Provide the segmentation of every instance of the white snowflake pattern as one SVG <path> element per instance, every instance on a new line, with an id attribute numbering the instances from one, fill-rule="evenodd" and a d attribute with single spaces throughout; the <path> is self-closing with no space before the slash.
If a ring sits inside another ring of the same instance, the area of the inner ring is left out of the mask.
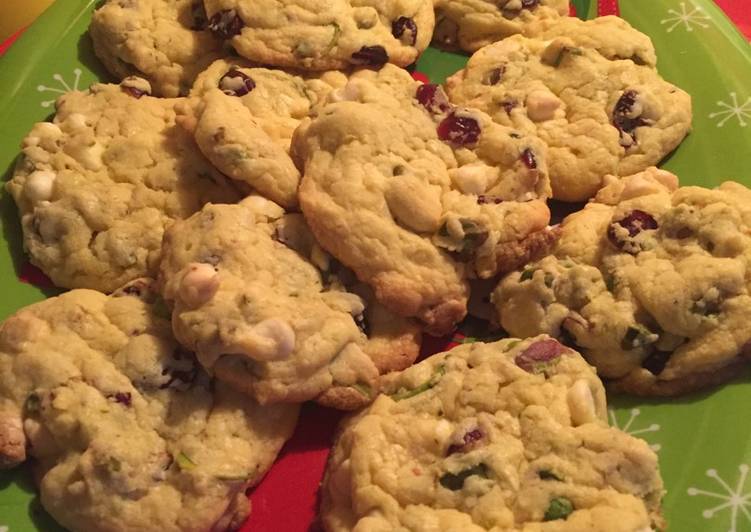
<path id="1" fill-rule="evenodd" d="M 710 478 L 714 479 L 721 487 L 724 492 L 715 492 L 699 489 L 695 487 L 689 487 L 687 491 L 689 496 L 704 496 L 714 498 L 723 501 L 720 505 L 703 510 L 702 515 L 705 519 L 709 519 L 719 512 L 726 509 L 730 509 L 730 527 L 727 532 L 738 532 L 738 522 L 741 512 L 751 524 L 751 491 L 743 493 L 749 470 L 748 464 L 740 464 L 738 468 L 739 472 L 738 480 L 734 489 L 719 476 L 718 472 L 714 469 L 710 469 L 706 471 L 706 475 Z"/>
<path id="2" fill-rule="evenodd" d="M 741 127 L 746 127 L 747 124 L 746 119 L 751 119 L 751 97 L 748 97 L 744 103 L 739 103 L 737 93 L 731 91 L 730 96 L 730 102 L 718 101 L 715 103 L 721 110 L 708 114 L 709 118 L 720 118 L 716 127 L 722 127 L 732 118 L 737 118 Z"/>
<path id="3" fill-rule="evenodd" d="M 59 94 L 63 94 L 70 91 L 78 90 L 82 72 L 80 68 L 75 68 L 73 71 L 74 76 L 72 84 L 67 83 L 61 74 L 56 73 L 51 77 L 58 83 L 59 87 L 49 87 L 41 84 L 37 86 L 37 91 L 42 92 L 49 92 Z M 46 108 L 55 103 L 57 96 L 52 99 L 41 102 L 42 107 Z M 4 532 L 1 529 L 0 532 Z"/>
<path id="4" fill-rule="evenodd" d="M 687 6 L 685 2 L 680 2 L 680 11 L 673 9 L 667 11 L 670 16 L 660 21 L 662 25 L 668 24 L 667 30 L 668 34 L 681 25 L 684 25 L 687 32 L 692 32 L 694 24 L 698 27 L 705 28 L 709 27 L 709 22 L 710 18 L 705 14 L 702 8 L 694 5 Z"/>
<path id="5" fill-rule="evenodd" d="M 641 414 L 640 409 L 635 408 L 630 411 L 629 417 L 621 424 L 619 424 L 615 411 L 609 408 L 610 423 L 613 427 L 617 428 L 633 436 L 639 436 L 646 433 L 658 432 L 660 429 L 660 425 L 655 423 L 643 428 L 633 428 L 634 423 Z M 661 449 L 661 444 L 650 444 L 651 449 L 656 452 Z"/>
<path id="6" fill-rule="evenodd" d="M 7 526 L 0 525 L 0 532 L 9 532 L 9 527 Z"/>

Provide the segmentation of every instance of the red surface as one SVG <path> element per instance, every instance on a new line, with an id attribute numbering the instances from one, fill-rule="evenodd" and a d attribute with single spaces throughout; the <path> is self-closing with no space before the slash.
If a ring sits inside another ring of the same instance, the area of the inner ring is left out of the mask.
<path id="1" fill-rule="evenodd" d="M 251 494 L 252 514 L 242 531 L 267 532 L 313 532 L 319 530 L 314 524 L 316 511 L 318 486 L 323 473 L 331 442 L 341 413 L 311 404 L 307 404 L 302 407 L 300 423 L 293 437 L 285 446 L 276 464 L 263 481 Z M 751 0 L 715 0 L 747 37 L 751 39 Z M 21 281 L 48 288 L 52 284 L 41 272 L 28 264 L 20 275 Z M 423 349 L 423 355 L 443 350 L 454 345 L 448 338 L 437 339 L 427 338 Z M 598 0 L 599 15 L 618 14 L 617 0 Z M 1 56 L 24 30 L 20 30 L 0 45 Z M 422 81 L 426 81 L 421 73 L 415 72 L 412 76 Z"/>

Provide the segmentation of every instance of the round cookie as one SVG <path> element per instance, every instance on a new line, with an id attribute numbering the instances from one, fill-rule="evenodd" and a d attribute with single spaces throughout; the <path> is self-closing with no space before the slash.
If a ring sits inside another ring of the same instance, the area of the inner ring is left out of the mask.
<path id="1" fill-rule="evenodd" d="M 653 167 L 646 172 L 610 182 L 584 210 L 563 220 L 562 235 L 555 254 L 506 277 L 493 294 L 501 325 L 512 334 L 524 336 L 546 332 L 579 349 L 614 389 L 641 395 L 677 395 L 719 383 L 736 375 L 740 366 L 748 364 L 751 329 L 745 318 L 751 305 L 748 267 L 751 251 L 749 232 L 751 190 L 729 181 L 715 189 L 677 186 L 677 177 Z"/>
<path id="2" fill-rule="evenodd" d="M 459 49 L 472 53 L 485 46 L 510 36 L 528 31 L 528 27 L 541 20 L 548 20 L 553 24 L 557 23 L 569 13 L 569 0 L 434 0 L 435 10 L 435 31 L 432 40 L 442 47 L 450 49 Z"/>
<path id="3" fill-rule="evenodd" d="M 251 67 L 246 61 L 218 60 L 198 76 L 188 104 L 180 109 L 179 122 L 192 132 L 203 154 L 225 175 L 249 184 L 259 193 L 286 208 L 294 208 L 297 204 L 297 189 L 301 175 L 288 155 L 293 132 L 302 120 L 310 114 L 312 106 L 324 99 L 332 89 L 346 84 L 346 76 L 340 72 L 327 72 L 311 76 L 304 76 L 277 70 Z"/>
<path id="4" fill-rule="evenodd" d="M 194 531 L 238 529 L 250 510 L 245 490 L 260 480 L 295 427 L 298 407 L 291 405 L 260 406 L 251 400 L 201 372 L 193 354 L 181 348 L 173 338 L 163 302 L 151 289 L 151 281 L 141 278 L 110 296 L 92 290 L 75 290 L 20 310 L 0 326 L 0 467 L 13 467 L 28 458 L 34 458 L 42 505 L 64 528 L 73 531 L 107 530 L 118 531 L 137 530 Z"/>
<path id="5" fill-rule="evenodd" d="M 487 113 L 497 122 L 538 136 L 548 145 L 548 162 L 554 198 L 566 201 L 583 201 L 593 196 L 601 186 L 604 175 L 631 175 L 657 163 L 678 146 L 691 128 L 691 100 L 688 94 L 662 79 L 651 66 L 634 63 L 631 59 L 607 58 L 615 52 L 646 62 L 648 55 L 642 45 L 611 46 L 607 40 L 598 48 L 591 48 L 590 43 L 609 33 L 598 25 L 575 24 L 570 33 L 550 40 L 532 39 L 517 35 L 483 48 L 471 57 L 466 68 L 447 79 L 448 94 L 452 102 L 477 108 Z"/>
<path id="6" fill-rule="evenodd" d="M 547 228 L 550 214 L 544 200 L 549 194 L 545 149 L 539 139 L 493 123 L 488 116 L 474 110 L 452 107 L 439 87 L 417 83 L 403 70 L 386 64 L 380 71 L 362 70 L 352 75 L 346 86 L 329 94 L 329 103 L 320 107 L 312 120 L 303 121 L 293 137 L 292 151 L 304 173 L 299 194 L 303 214 L 322 247 L 374 289 L 377 300 L 397 315 L 418 317 L 433 335 L 448 332 L 466 314 L 467 276 L 489 277 L 524 263 L 549 248 L 556 236 Z"/>
<path id="7" fill-rule="evenodd" d="M 120 85 L 95 84 L 87 92 L 70 92 L 59 98 L 54 122 L 37 123 L 24 140 L 22 155 L 7 186 L 20 211 L 25 247 L 33 263 L 44 271 L 57 286 L 68 288 L 89 288 L 108 292 L 137 277 L 154 274 L 159 260 L 163 230 L 174 220 L 191 215 L 207 202 L 235 202 L 244 195 L 201 155 L 190 135 L 175 123 L 175 105 L 181 100 L 152 98 L 146 94 L 148 82 L 129 77 Z"/>
<path id="8" fill-rule="evenodd" d="M 110 73 L 120 79 L 132 76 L 144 77 L 152 84 L 155 96 L 174 97 L 187 94 L 197 74 L 203 70 L 216 59 L 228 53 L 222 40 L 215 37 L 207 30 L 208 20 L 201 0 L 140 0 L 136 2 L 124 0 L 107 0 L 103 5 L 94 11 L 89 28 L 96 54 Z"/>
<path id="9" fill-rule="evenodd" d="M 378 390 L 379 370 L 388 371 L 393 364 L 403 367 L 415 359 L 419 350 L 419 329 L 406 320 L 386 320 L 370 323 L 362 300 L 356 294 L 324 286 L 319 269 L 284 242 L 295 238 L 292 222 L 285 224 L 282 237 L 278 235 L 283 212 L 281 207 L 254 195 L 235 205 L 210 205 L 189 219 L 175 224 L 167 233 L 161 270 L 163 291 L 168 301 L 174 302 L 173 327 L 178 340 L 196 351 L 200 362 L 212 374 L 257 398 L 261 402 L 300 402 L 314 398 L 327 405 L 345 409 L 357 408 L 370 401 Z M 379 341 L 369 348 L 365 332 L 375 332 Z M 378 325 L 378 330 L 368 331 L 367 325 Z"/>
<path id="10" fill-rule="evenodd" d="M 471 532 L 492 531 L 578 531 L 625 532 L 644 531 L 663 526 L 659 505 L 663 492 L 657 457 L 645 442 L 606 425 L 605 392 L 593 369 L 578 354 L 545 335 L 524 340 L 506 339 L 499 342 L 464 344 L 384 379 L 383 392 L 366 410 L 344 421 L 328 462 L 321 490 L 321 519 L 327 532 L 351 530 L 459 530 Z"/>
<path id="11" fill-rule="evenodd" d="M 343 69 L 351 65 L 380 66 L 389 62 L 403 67 L 415 62 L 430 41 L 434 26 L 433 6 L 431 0 L 395 0 L 388 2 L 373 0 L 353 2 L 349 0 L 295 0 L 282 3 L 270 0 L 204 0 L 209 19 L 209 28 L 217 37 L 228 40 L 240 55 L 260 64 L 311 70 L 326 70 Z"/>

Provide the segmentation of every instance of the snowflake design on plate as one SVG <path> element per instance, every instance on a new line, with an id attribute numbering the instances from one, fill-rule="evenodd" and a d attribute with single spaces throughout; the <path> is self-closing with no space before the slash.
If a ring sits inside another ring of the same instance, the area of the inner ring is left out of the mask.
<path id="1" fill-rule="evenodd" d="M 747 125 L 746 119 L 751 119 L 751 97 L 748 97 L 744 103 L 739 103 L 738 97 L 736 92 L 730 92 L 730 102 L 718 101 L 715 103 L 721 110 L 708 114 L 709 118 L 720 118 L 716 127 L 723 127 L 731 118 L 737 118 L 741 128 Z"/>
<path id="2" fill-rule="evenodd" d="M 705 28 L 709 27 L 709 22 L 710 18 L 705 14 L 702 8 L 692 5 L 688 8 L 685 2 L 680 2 L 680 11 L 673 9 L 668 9 L 668 14 L 672 16 L 660 20 L 661 25 L 669 25 L 666 32 L 670 33 L 679 26 L 683 25 L 687 32 L 692 32 L 694 24 L 698 27 Z"/>
<path id="3" fill-rule="evenodd" d="M 634 426 L 641 413 L 640 409 L 635 408 L 630 411 L 629 416 L 624 422 L 619 423 L 615 410 L 609 408 L 610 425 L 630 435 L 639 437 L 645 439 L 640 435 L 648 433 L 657 432 L 661 429 L 659 424 L 653 423 L 646 427 L 640 428 L 635 428 Z M 649 445 L 652 450 L 656 452 L 661 449 L 661 444 L 649 444 Z"/>
<path id="4" fill-rule="evenodd" d="M 9 527 L 7 526 L 0 525 L 0 532 L 9 532 Z"/>
<path id="5" fill-rule="evenodd" d="M 723 480 L 715 469 L 708 469 L 705 474 L 722 487 L 722 492 L 715 492 L 699 489 L 693 486 L 688 488 L 687 492 L 689 496 L 703 496 L 718 499 L 723 502 L 717 506 L 703 510 L 702 515 L 705 519 L 709 519 L 715 516 L 719 512 L 728 509 L 730 510 L 730 527 L 727 532 L 738 532 L 738 523 L 741 512 L 751 524 L 751 491 L 743 493 L 749 470 L 748 464 L 741 464 L 738 466 L 739 476 L 734 490 L 727 482 Z"/>
<path id="6" fill-rule="evenodd" d="M 59 87 L 49 87 L 41 84 L 37 86 L 37 92 L 49 92 L 59 94 L 63 94 L 71 91 L 78 90 L 82 72 L 80 68 L 75 68 L 73 71 L 74 78 L 71 84 L 67 83 L 61 74 L 57 73 L 53 74 L 52 78 L 58 83 Z M 52 99 L 41 102 L 42 107 L 46 108 L 55 103 L 57 96 Z"/>

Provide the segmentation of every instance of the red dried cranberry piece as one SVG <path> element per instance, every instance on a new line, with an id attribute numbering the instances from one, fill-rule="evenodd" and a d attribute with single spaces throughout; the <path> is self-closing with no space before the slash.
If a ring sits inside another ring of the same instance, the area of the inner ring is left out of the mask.
<path id="1" fill-rule="evenodd" d="M 506 68 L 505 66 L 501 66 L 490 70 L 484 75 L 482 80 L 483 84 L 488 85 L 495 85 L 499 83 L 502 79 L 505 72 Z"/>
<path id="2" fill-rule="evenodd" d="M 627 90 L 621 95 L 614 108 L 612 125 L 618 129 L 620 136 L 620 144 L 623 146 L 631 146 L 637 142 L 633 131 L 638 127 L 647 125 L 647 122 L 639 116 L 635 117 L 629 117 L 638 96 L 637 92 L 633 90 Z"/>
<path id="3" fill-rule="evenodd" d="M 515 357 L 515 363 L 521 368 L 530 373 L 541 373 L 550 362 L 558 359 L 567 349 L 567 348 L 554 339 L 546 339 L 534 343 L 530 345 L 521 353 Z"/>
<path id="4" fill-rule="evenodd" d="M 401 16 L 392 23 L 392 34 L 406 44 L 412 46 L 416 43 L 417 35 L 417 26 L 412 18 Z"/>
<path id="5" fill-rule="evenodd" d="M 447 451 L 447 456 L 458 452 L 466 452 L 472 448 L 473 448 L 475 443 L 481 440 L 484 436 L 483 432 L 479 428 L 470 431 L 464 434 L 462 444 L 454 444 L 450 445 Z"/>
<path id="6" fill-rule="evenodd" d="M 525 166 L 530 169 L 537 169 L 537 162 L 534 153 L 530 148 L 526 148 L 521 155 L 521 159 Z"/>
<path id="7" fill-rule="evenodd" d="M 256 87 L 254 80 L 249 76 L 235 68 L 231 68 L 219 81 L 219 87 L 225 94 L 238 97 L 247 94 Z"/>
<path id="8" fill-rule="evenodd" d="M 234 9 L 220 10 L 209 18 L 208 28 L 215 36 L 221 39 L 229 39 L 241 33 L 244 23 L 237 13 Z"/>
<path id="9" fill-rule="evenodd" d="M 130 407 L 132 403 L 132 397 L 130 392 L 117 392 L 113 394 L 107 394 L 106 396 L 108 399 L 113 398 L 116 402 L 121 404 L 126 407 Z"/>
<path id="10" fill-rule="evenodd" d="M 375 66 L 379 67 L 387 63 L 389 59 L 388 55 L 384 47 L 379 45 L 373 46 L 364 46 L 358 51 L 352 54 L 351 59 L 354 64 L 368 66 Z"/>
<path id="11" fill-rule="evenodd" d="M 121 90 L 127 94 L 137 99 L 138 99 L 145 95 L 148 95 L 149 93 L 132 86 L 125 85 L 121 85 Z"/>
<path id="12" fill-rule="evenodd" d="M 208 23 L 208 17 L 202 0 L 196 0 L 191 5 L 191 16 L 192 20 L 190 29 L 197 31 L 206 30 Z"/>
<path id="13" fill-rule="evenodd" d="M 440 114 L 448 111 L 451 106 L 445 93 L 439 85 L 433 84 L 423 84 L 418 87 L 416 93 L 416 97 L 419 103 L 425 107 L 431 114 Z"/>
<path id="14" fill-rule="evenodd" d="M 628 230 L 628 236 L 632 238 L 639 234 L 641 231 L 657 229 L 659 226 L 654 217 L 646 212 L 638 209 L 631 212 L 622 219 L 610 224 L 608 228 L 607 235 L 611 243 L 618 249 L 625 249 L 626 241 L 619 238 L 616 232 L 616 224 Z M 631 252 L 628 248 L 625 250 Z"/>
<path id="15" fill-rule="evenodd" d="M 514 100 L 506 100 L 499 103 L 503 107 L 507 114 L 510 114 L 513 109 L 518 106 L 518 102 Z"/>
<path id="16" fill-rule="evenodd" d="M 454 113 L 451 113 L 439 123 L 437 130 L 438 136 L 442 140 L 458 146 L 465 146 L 474 144 L 478 141 L 481 131 L 480 125 L 476 119 L 468 116 L 459 116 Z"/>

